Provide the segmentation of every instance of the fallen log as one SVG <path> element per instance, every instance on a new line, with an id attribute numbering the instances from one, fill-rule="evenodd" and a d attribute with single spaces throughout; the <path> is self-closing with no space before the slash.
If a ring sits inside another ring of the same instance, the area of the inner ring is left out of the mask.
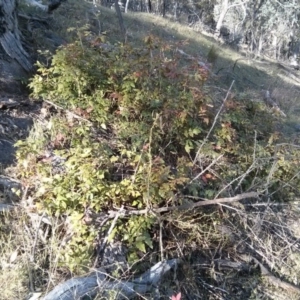
<path id="1" fill-rule="evenodd" d="M 73 278 L 57 286 L 42 299 L 45 300 L 51 300 L 55 299 L 66 300 L 80 299 L 85 296 L 93 298 L 100 293 L 102 297 L 107 297 L 113 293 L 114 293 L 114 299 L 130 299 L 138 295 L 143 295 L 153 289 L 159 282 L 163 276 L 163 275 L 176 266 L 180 262 L 179 258 L 170 260 L 159 262 L 152 267 L 147 271 L 137 278 L 131 281 L 128 281 L 112 279 L 104 272 L 100 270 L 93 272 L 90 276 L 84 277 Z"/>

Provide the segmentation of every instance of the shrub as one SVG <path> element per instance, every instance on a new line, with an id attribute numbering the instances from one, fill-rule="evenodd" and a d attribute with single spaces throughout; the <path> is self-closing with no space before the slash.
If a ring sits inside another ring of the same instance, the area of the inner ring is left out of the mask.
<path id="1" fill-rule="evenodd" d="M 274 132 L 275 117 L 271 116 L 263 105 L 249 101 L 230 100 L 210 135 L 208 131 L 212 125 L 215 111 L 205 94 L 204 84 L 207 79 L 207 70 L 200 66 L 196 60 L 186 61 L 176 53 L 176 45 L 167 45 L 150 36 L 146 38 L 143 48 L 129 45 L 110 45 L 98 40 L 76 42 L 58 50 L 49 68 L 40 64 L 38 73 L 32 80 L 30 84 L 34 97 L 40 97 L 62 107 L 66 113 L 59 113 L 50 119 L 47 129 L 40 132 L 40 138 L 29 138 L 26 142 L 18 142 L 18 152 L 20 177 L 33 187 L 32 191 L 38 208 L 50 215 L 68 217 L 73 237 L 65 247 L 65 253 L 59 260 L 74 270 L 90 258 L 93 242 L 98 234 L 107 230 L 108 224 L 99 229 L 97 224 L 88 226 L 82 222 L 87 209 L 98 212 L 119 208 L 123 205 L 128 208 L 145 209 L 181 204 L 182 194 L 211 198 L 237 190 L 261 189 L 265 185 L 261 182 L 270 175 L 274 150 L 273 144 L 276 139 Z M 147 247 L 153 247 L 151 231 L 157 219 L 151 213 L 138 216 L 128 216 L 117 223 L 110 238 L 117 237 L 128 243 L 130 248 L 129 257 L 135 261 L 139 252 L 145 252 Z M 289 172 L 292 177 L 293 167 L 290 161 L 285 166 L 278 164 L 280 172 L 272 174 L 273 186 L 280 185 L 280 178 Z M 194 164 L 195 153 L 201 147 L 201 151 Z M 222 156 L 221 160 L 215 159 Z"/>

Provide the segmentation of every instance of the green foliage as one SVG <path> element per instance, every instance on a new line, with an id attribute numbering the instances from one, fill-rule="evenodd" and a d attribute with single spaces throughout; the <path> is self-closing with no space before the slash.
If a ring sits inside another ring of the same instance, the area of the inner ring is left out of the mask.
<path id="1" fill-rule="evenodd" d="M 286 161 L 284 157 L 279 158 L 276 171 L 269 176 L 275 151 L 273 145 L 277 138 L 273 128 L 275 120 L 262 105 L 247 101 L 232 100 L 228 102 L 213 131 L 207 138 L 208 131 L 212 124 L 214 111 L 207 99 L 203 85 L 207 78 L 207 71 L 198 65 L 197 61 L 184 61 L 175 50 L 177 45 L 165 45 L 151 36 L 146 38 L 144 46 L 135 48 L 130 45 L 111 45 L 103 43 L 100 39 L 76 42 L 58 50 L 49 68 L 40 64 L 38 73 L 32 80 L 30 84 L 34 96 L 49 100 L 69 111 L 65 115 L 61 113 L 51 118 L 47 129 L 41 131 L 39 136 L 18 144 L 18 153 L 20 176 L 28 185 L 32 186 L 35 200 L 39 209 L 51 215 L 68 217 L 73 234 L 71 241 L 65 247 L 60 262 L 75 270 L 87 261 L 92 253 L 91 246 L 99 231 L 106 231 L 108 224 L 99 229 L 97 225 L 87 225 L 82 221 L 87 208 L 99 212 L 121 207 L 150 210 L 163 206 L 181 204 L 180 195 L 186 194 L 213 199 L 226 185 L 232 189 L 262 188 L 261 181 L 268 176 L 274 191 L 280 186 L 280 180 L 288 174 L 291 178 L 295 169 L 290 160 Z M 151 231 L 157 220 L 150 214 L 137 216 L 132 215 L 118 221 L 110 237 L 122 239 L 130 247 L 129 259 L 136 260 L 138 254 L 153 247 Z M 203 170 L 222 154 L 223 159 L 212 165 L 213 172 Z M 191 163 L 199 147 L 201 151 L 198 158 L 199 164 Z"/>
<path id="2" fill-rule="evenodd" d="M 80 116 L 84 120 L 60 117 L 52 122 L 51 132 L 44 133 L 51 140 L 43 145 L 51 148 L 55 156 L 62 161 L 60 168 L 54 168 L 51 159 L 36 159 L 41 153 L 31 151 L 33 146 L 25 142 L 19 143 L 18 157 L 23 167 L 20 175 L 27 178 L 39 173 L 39 181 L 35 179 L 37 206 L 55 216 L 70 215 L 72 224 L 77 233 L 67 247 L 65 256 L 62 260 L 72 268 L 79 265 L 80 259 L 85 260 L 89 249 L 84 241 L 95 238 L 96 230 L 79 223 L 86 207 L 98 212 L 112 207 L 129 206 L 139 209 L 158 207 L 165 204 L 166 200 L 172 200 L 179 187 L 184 185 L 188 180 L 186 167 L 189 163 L 188 153 L 195 150 L 197 138 L 206 131 L 208 124 L 207 105 L 202 88 L 207 76 L 206 70 L 200 68 L 196 62 L 186 65 L 177 55 L 172 46 L 165 45 L 149 36 L 145 41 L 145 46 L 141 48 L 134 48 L 129 45 L 108 45 L 99 40 L 93 40 L 83 45 L 81 41 L 67 46 L 59 50 L 53 58 L 51 68 L 38 64 L 39 72 L 33 79 L 30 85 L 34 96 L 50 100 Z M 148 232 L 156 220 L 147 216 L 133 216 L 127 220 L 127 225 L 117 226 L 112 236 L 118 236 L 129 244 L 132 250 L 129 255 L 132 259 L 136 257 L 135 250 L 145 252 L 147 247 L 152 247 L 152 240 Z M 27 161 L 31 157 L 31 164 Z"/>
<path id="3" fill-rule="evenodd" d="M 145 41 L 145 48 L 134 48 L 129 45 L 110 46 L 94 40 L 88 47 L 83 47 L 80 42 L 69 45 L 59 51 L 54 57 L 50 69 L 39 65 L 39 73 L 30 84 L 34 96 L 42 97 L 52 100 L 68 109 L 76 110 L 82 115 L 87 116 L 91 121 L 101 124 L 104 128 L 110 126 L 115 135 L 128 143 L 128 138 L 134 147 L 140 147 L 149 142 L 149 132 L 152 127 L 151 142 L 156 151 L 161 151 L 168 145 L 175 145 L 172 150 L 176 151 L 179 145 L 188 149 L 194 148 L 193 138 L 202 131 L 207 119 L 201 118 L 201 112 L 206 110 L 206 105 L 201 87 L 207 76 L 206 70 L 198 66 L 196 61 L 185 67 L 181 60 L 172 49 L 160 44 L 154 38 L 150 37 Z"/>

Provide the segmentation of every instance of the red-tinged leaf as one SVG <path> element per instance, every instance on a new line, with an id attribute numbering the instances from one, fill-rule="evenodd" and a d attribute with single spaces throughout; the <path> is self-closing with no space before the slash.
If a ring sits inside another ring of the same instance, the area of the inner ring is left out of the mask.
<path id="1" fill-rule="evenodd" d="M 171 300 L 180 300 L 181 298 L 181 292 L 178 293 L 178 294 L 174 296 L 174 294 L 171 298 Z"/>
<path id="2" fill-rule="evenodd" d="M 109 97 L 110 99 L 115 100 L 122 100 L 122 95 L 116 92 L 114 92 L 110 94 Z"/>
<path id="3" fill-rule="evenodd" d="M 205 175 L 202 175 L 201 178 L 204 183 L 207 184 L 208 180 L 207 182 L 207 179 Z"/>
<path id="4" fill-rule="evenodd" d="M 142 149 L 143 151 L 147 151 L 149 148 L 150 144 L 148 143 L 144 145 Z"/>

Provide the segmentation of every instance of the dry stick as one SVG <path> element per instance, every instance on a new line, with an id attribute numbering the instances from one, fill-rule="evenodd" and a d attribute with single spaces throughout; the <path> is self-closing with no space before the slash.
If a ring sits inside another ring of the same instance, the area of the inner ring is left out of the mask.
<path id="1" fill-rule="evenodd" d="M 241 184 L 244 179 L 253 169 L 255 165 L 255 161 L 256 145 L 256 139 L 257 133 L 255 130 L 255 142 L 253 156 L 253 161 L 251 165 L 245 173 L 235 178 L 220 190 L 215 197 L 215 199 L 224 191 L 229 187 L 236 181 L 239 180 L 239 182 L 237 186 L 234 191 L 236 191 Z"/>
<path id="2" fill-rule="evenodd" d="M 221 155 L 215 159 L 212 163 L 203 170 L 192 179 L 185 187 L 189 185 L 196 180 L 203 174 L 208 170 L 215 164 L 216 164 L 217 161 L 223 157 L 223 154 Z"/>
<path id="3" fill-rule="evenodd" d="M 157 209 L 156 208 L 156 212 L 160 213 L 169 211 L 193 209 L 201 206 L 214 205 L 224 203 L 230 203 L 239 201 L 248 198 L 258 198 L 260 194 L 261 193 L 255 192 L 247 192 L 249 193 L 245 193 L 237 195 L 232 197 L 220 198 L 212 200 L 206 199 L 203 201 L 195 203 L 181 205 L 176 207 L 164 207 Z"/>
<path id="4" fill-rule="evenodd" d="M 269 193 L 269 189 L 270 183 L 272 177 L 275 172 L 275 168 L 277 167 L 278 163 L 277 159 L 275 159 L 273 163 L 270 171 L 268 175 L 265 190 L 265 195 L 268 196 L 267 202 L 268 204 L 265 209 L 261 218 L 258 222 L 260 223 L 259 231 L 258 234 L 261 231 L 262 225 L 266 216 L 268 208 L 270 204 L 271 200 L 271 195 L 273 195 Z M 282 188 L 284 188 L 283 186 Z"/>
<path id="5" fill-rule="evenodd" d="M 254 168 L 256 164 L 256 155 L 257 139 L 257 132 L 255 129 L 254 142 L 253 159 L 251 166 L 247 169 L 247 171 L 243 174 L 241 179 L 240 179 L 238 184 L 237 185 L 234 190 L 235 193 L 240 186 L 245 178 Z"/>
<path id="6" fill-rule="evenodd" d="M 131 184 L 133 185 L 135 182 L 137 173 L 142 159 L 143 153 L 141 153 L 140 157 L 134 171 L 134 173 L 132 177 Z"/>
<path id="7" fill-rule="evenodd" d="M 43 101 L 51 105 L 57 109 L 59 109 L 65 111 L 71 115 L 75 118 L 88 122 L 90 124 L 92 124 L 92 122 L 87 119 L 80 116 L 66 109 L 65 109 L 62 107 L 48 100 L 44 99 L 43 100 Z"/>
<path id="8" fill-rule="evenodd" d="M 300 294 L 300 288 L 292 284 L 279 279 L 280 278 L 275 277 L 261 262 L 254 257 L 249 255 L 250 256 L 244 255 L 240 255 L 240 257 L 244 260 L 249 261 L 249 259 L 254 261 L 260 267 L 262 275 L 263 276 L 272 284 L 276 286 L 278 286 L 286 290 L 289 290 L 297 293 Z"/>
<path id="9" fill-rule="evenodd" d="M 235 81 L 236 80 L 233 80 L 227 92 L 226 97 L 225 97 L 221 106 L 215 117 L 212 125 L 207 135 L 203 141 L 196 154 L 195 158 L 193 162 L 193 165 L 195 165 L 199 154 L 202 149 L 202 148 L 207 141 L 215 126 L 219 116 L 228 98 L 230 92 Z"/>
<path id="10" fill-rule="evenodd" d="M 119 217 L 122 213 L 124 207 L 123 204 L 116 214 L 113 221 L 112 222 L 110 227 L 101 245 L 99 251 L 99 253 L 103 253 L 104 251 L 109 237 L 114 228 Z M 94 268 L 95 267 L 97 262 L 97 257 L 94 264 Z"/>
<path id="11" fill-rule="evenodd" d="M 300 174 L 300 171 L 299 171 L 287 182 L 281 187 L 276 190 L 270 194 L 269 193 L 269 197 L 278 192 L 290 184 L 288 183 L 290 182 Z M 294 148 L 300 148 L 300 146 L 295 145 L 293 144 L 284 143 L 280 144 L 277 144 L 276 147 L 275 158 L 279 150 L 279 146 L 286 146 L 284 145 L 290 146 Z M 270 173 L 269 171 L 268 179 L 268 183 L 269 183 L 271 175 L 273 175 L 275 167 L 276 165 L 277 167 L 277 159 L 275 159 L 273 164 Z"/>
<path id="12" fill-rule="evenodd" d="M 38 225 L 37 224 L 34 240 L 33 242 L 31 254 L 29 258 L 30 263 L 29 270 L 29 274 L 30 286 L 31 292 L 35 292 L 34 282 L 32 269 L 30 268 L 33 268 L 33 265 L 35 261 L 35 254 L 37 245 L 39 228 L 40 228 L 42 220 L 45 215 L 45 213 L 43 213 L 39 220 Z"/>
<path id="13" fill-rule="evenodd" d="M 161 254 L 161 261 L 165 260 L 164 259 L 164 255 L 163 240 L 162 235 L 163 237 L 162 230 L 162 226 L 163 228 L 161 220 L 159 217 L 159 246 Z"/>
<path id="14" fill-rule="evenodd" d="M 247 192 L 249 193 L 245 193 L 234 196 L 235 197 L 220 198 L 212 200 L 204 199 L 204 201 L 199 202 L 195 203 L 191 203 L 178 206 L 167 207 L 163 207 L 155 209 L 151 209 L 153 213 L 160 213 L 174 211 L 190 210 L 198 207 L 210 205 L 215 205 L 223 203 L 230 203 L 239 201 L 248 198 L 258 198 L 260 194 L 261 193 L 255 192 Z M 117 214 L 122 216 L 133 215 L 141 215 L 149 213 L 149 209 L 144 209 L 142 210 L 124 210 L 122 213 L 113 211 L 109 211 L 109 218 L 114 218 Z"/>

